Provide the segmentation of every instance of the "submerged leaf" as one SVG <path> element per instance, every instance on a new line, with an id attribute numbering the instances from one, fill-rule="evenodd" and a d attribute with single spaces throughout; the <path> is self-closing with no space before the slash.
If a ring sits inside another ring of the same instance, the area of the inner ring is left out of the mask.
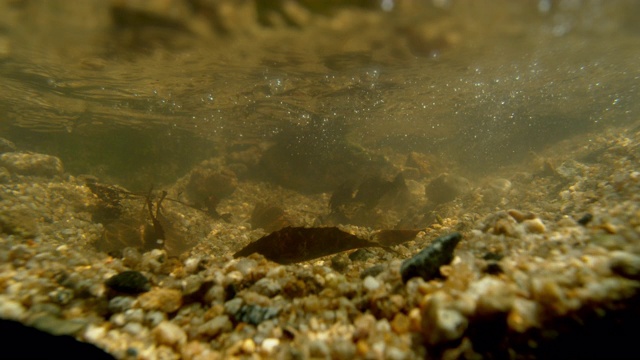
<path id="1" fill-rule="evenodd" d="M 269 260 L 282 264 L 288 264 L 310 260 L 348 250 L 366 247 L 383 247 L 382 245 L 362 239 L 356 236 L 343 231 L 335 227 L 315 228 L 293 227 L 287 227 L 263 237 L 252 243 L 236 253 L 233 257 L 247 256 L 254 253 L 259 253 Z"/>

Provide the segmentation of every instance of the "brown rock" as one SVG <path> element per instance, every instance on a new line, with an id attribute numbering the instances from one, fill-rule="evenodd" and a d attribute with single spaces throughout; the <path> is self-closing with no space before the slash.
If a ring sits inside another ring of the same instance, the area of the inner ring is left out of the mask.
<path id="1" fill-rule="evenodd" d="M 182 295 L 179 290 L 162 288 L 155 288 L 150 291 L 142 295 L 138 298 L 138 302 L 141 307 L 146 310 L 156 310 L 167 313 L 173 312 L 179 309 L 182 304 Z"/>

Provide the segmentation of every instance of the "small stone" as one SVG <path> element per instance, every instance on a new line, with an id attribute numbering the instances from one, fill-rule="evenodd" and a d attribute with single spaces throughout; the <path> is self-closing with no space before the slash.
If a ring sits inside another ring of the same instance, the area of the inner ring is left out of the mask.
<path id="1" fill-rule="evenodd" d="M 0 318 L 5 319 L 12 320 L 16 320 L 18 321 L 23 320 L 26 314 L 26 310 L 20 303 L 13 300 L 6 296 L 0 295 Z"/>
<path id="2" fill-rule="evenodd" d="M 169 346 L 180 345 L 185 344 L 187 340 L 187 334 L 182 328 L 175 324 L 171 322 L 167 321 L 163 321 L 154 328 L 152 332 L 157 342 L 161 344 Z"/>
<path id="3" fill-rule="evenodd" d="M 363 283 L 364 288 L 365 288 L 369 291 L 374 291 L 380 288 L 380 282 L 371 276 L 367 276 L 364 280 Z"/>
<path id="4" fill-rule="evenodd" d="M 522 221 L 534 219 L 536 218 L 535 214 L 534 214 L 530 212 L 523 212 L 518 210 L 512 209 L 507 211 L 508 214 L 519 223 L 524 222 Z"/>
<path id="5" fill-rule="evenodd" d="M 10 172 L 21 175 L 34 176 L 40 176 L 50 178 L 63 173 L 63 167 L 62 162 L 58 157 L 43 154 L 15 152 L 7 152 L 0 155 L 0 167 L 6 167 Z"/>
<path id="6" fill-rule="evenodd" d="M 149 324 L 150 326 L 154 327 L 161 323 L 163 321 L 167 319 L 167 317 L 165 313 L 158 311 L 148 311 L 145 317 L 145 322 Z"/>
<path id="7" fill-rule="evenodd" d="M 244 353 L 248 354 L 252 354 L 254 353 L 256 349 L 256 345 L 253 339 L 245 339 L 242 343 L 241 348 Z"/>
<path id="8" fill-rule="evenodd" d="M 325 342 L 321 340 L 313 340 L 309 342 L 309 353 L 311 358 L 329 358 L 330 351 L 329 348 Z"/>
<path id="9" fill-rule="evenodd" d="M 354 358 L 356 354 L 356 347 L 353 342 L 347 339 L 342 339 L 338 338 L 332 345 L 331 350 L 331 358 L 338 360 L 350 360 Z"/>
<path id="10" fill-rule="evenodd" d="M 432 244 L 411 258 L 404 261 L 401 266 L 400 270 L 404 284 L 410 279 L 414 277 L 420 277 L 427 281 L 435 278 L 440 275 L 440 267 L 450 263 L 453 259 L 453 252 L 462 237 L 461 234 L 456 232 L 448 235 L 442 236 L 434 240 Z"/>
<path id="11" fill-rule="evenodd" d="M 519 235 L 517 230 L 514 224 L 516 223 L 512 220 L 505 218 L 501 218 L 496 221 L 494 225 L 493 230 L 494 234 L 499 235 L 505 235 L 511 237 L 518 237 Z"/>
<path id="12" fill-rule="evenodd" d="M 381 264 L 377 264 L 366 269 L 361 272 L 360 277 L 362 279 L 364 279 L 369 276 L 374 277 L 381 273 L 385 268 L 385 266 Z"/>
<path id="13" fill-rule="evenodd" d="M 269 354 L 273 353 L 280 343 L 279 339 L 275 338 L 268 338 L 264 339 L 261 345 L 262 349 L 268 354 Z"/>
<path id="14" fill-rule="evenodd" d="M 528 329 L 540 327 L 540 324 L 538 318 L 540 312 L 536 302 L 530 300 L 519 298 L 515 298 L 512 308 L 507 317 L 507 323 L 510 329 L 514 330 L 520 333 L 525 333 Z"/>
<path id="15" fill-rule="evenodd" d="M 546 232 L 546 227 L 542 221 L 538 218 L 533 219 L 525 220 L 522 223 L 526 232 L 530 233 L 541 234 L 545 232 Z"/>
<path id="16" fill-rule="evenodd" d="M 434 345 L 459 339 L 465 332 L 469 321 L 458 311 L 447 306 L 452 303 L 450 296 L 440 291 L 429 297 L 422 312 L 422 333 L 424 338 L 427 343 Z"/>
<path id="17" fill-rule="evenodd" d="M 264 307 L 251 304 L 243 305 L 233 316 L 235 321 L 248 323 L 253 325 L 257 325 L 261 323 L 266 320 L 274 318 L 279 314 L 280 310 L 276 308 L 270 307 Z M 225 308 L 226 311 L 226 305 Z"/>
<path id="18" fill-rule="evenodd" d="M 53 335 L 73 335 L 78 333 L 84 329 L 88 324 L 86 320 L 82 319 L 63 319 L 50 315 L 44 315 L 35 319 L 30 325 L 40 330 Z"/>
<path id="19" fill-rule="evenodd" d="M 350 260 L 348 256 L 344 253 L 339 253 L 331 258 L 331 267 L 335 270 L 339 272 L 342 272 L 346 270 L 350 263 Z"/>
<path id="20" fill-rule="evenodd" d="M 363 262 L 374 257 L 375 256 L 373 252 L 367 249 L 363 248 L 356 250 L 350 254 L 349 253 L 349 258 L 352 262 L 361 261 Z"/>
<path id="21" fill-rule="evenodd" d="M 228 316 L 224 315 L 220 315 L 210 320 L 199 326 L 198 331 L 199 334 L 211 337 L 217 337 L 221 332 L 229 331 L 234 327 L 230 320 Z"/>
<path id="22" fill-rule="evenodd" d="M 111 289 L 122 293 L 131 294 L 137 294 L 149 291 L 150 289 L 150 282 L 144 275 L 136 271 L 124 271 L 108 279 L 105 283 Z"/>
<path id="23" fill-rule="evenodd" d="M 156 288 L 143 294 L 138 298 L 138 302 L 141 307 L 146 310 L 157 310 L 166 313 L 170 313 L 179 309 L 182 304 L 182 295 L 179 290 L 162 288 Z"/>
<path id="24" fill-rule="evenodd" d="M 266 278 L 266 277 L 259 280 L 253 285 L 251 289 L 256 292 L 265 296 L 270 297 L 274 297 L 282 291 L 282 287 L 278 282 L 271 278 Z"/>
<path id="25" fill-rule="evenodd" d="M 126 296 L 116 296 L 110 300 L 108 306 L 108 310 L 112 313 L 122 313 L 131 308 L 135 300 L 134 298 Z"/>
<path id="26" fill-rule="evenodd" d="M 391 323 L 391 327 L 394 332 L 401 335 L 402 334 L 409 332 L 410 326 L 410 322 L 408 317 L 404 314 L 400 312 L 394 316 L 394 317 Z"/>
<path id="27" fill-rule="evenodd" d="M 577 220 L 577 223 L 583 226 L 585 226 L 589 224 L 592 220 L 593 219 L 593 215 L 589 213 L 585 213 L 581 218 Z"/>

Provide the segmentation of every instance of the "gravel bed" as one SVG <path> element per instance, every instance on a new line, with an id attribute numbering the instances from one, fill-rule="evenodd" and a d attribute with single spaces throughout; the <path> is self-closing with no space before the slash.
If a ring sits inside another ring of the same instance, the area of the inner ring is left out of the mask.
<path id="1" fill-rule="evenodd" d="M 227 223 L 177 202 L 163 202 L 163 210 L 179 239 L 193 245 L 184 254 L 174 257 L 162 249 L 140 250 L 125 247 L 116 254 L 96 251 L 95 243 L 103 239 L 106 225 L 91 220 L 99 201 L 83 177 L 66 174 L 59 159 L 49 155 L 24 153 L 9 148 L 0 158 L 0 318 L 17 321 L 55 335 L 66 335 L 93 344 L 119 359 L 327 358 L 340 359 L 403 359 L 504 357 L 515 358 L 579 356 L 608 357 L 639 354 L 631 340 L 633 324 L 638 320 L 638 290 L 640 286 L 640 177 L 640 131 L 621 129 L 565 140 L 519 166 L 473 180 L 454 200 L 436 206 L 436 220 L 413 240 L 393 247 L 393 252 L 378 248 L 361 249 L 287 266 L 271 262 L 258 254 L 234 259 L 234 253 L 267 233 L 250 227 L 251 210 L 257 201 L 277 201 L 295 226 L 315 226 L 327 211 L 330 194 L 305 195 L 264 182 L 240 179 L 234 193 L 221 201 L 216 211 L 233 216 Z M 431 244 L 437 237 L 457 232 L 462 235 L 451 262 L 440 267 L 441 277 L 426 281 L 417 276 L 403 281 L 401 263 Z M 429 203 L 422 192 L 433 178 L 418 176 L 410 180 L 414 207 Z M 123 200 L 131 218 L 147 216 L 140 196 Z M 343 224 L 342 229 L 360 236 L 372 236 L 374 228 Z M 174 196 L 184 183 L 181 179 L 168 194 Z M 127 271 L 121 280 L 113 277 Z"/>

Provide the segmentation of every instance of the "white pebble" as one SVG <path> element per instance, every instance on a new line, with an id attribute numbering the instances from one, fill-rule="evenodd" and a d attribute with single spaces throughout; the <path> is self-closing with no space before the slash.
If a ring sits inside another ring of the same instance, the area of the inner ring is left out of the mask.
<path id="1" fill-rule="evenodd" d="M 367 276 L 364 280 L 363 285 L 368 291 L 372 291 L 377 290 L 380 286 L 380 282 L 371 276 Z"/>
<path id="2" fill-rule="evenodd" d="M 0 317 L 5 319 L 16 320 L 20 321 L 25 317 L 26 309 L 19 303 L 5 296 L 0 296 Z"/>
<path id="3" fill-rule="evenodd" d="M 265 339 L 264 339 L 261 345 L 262 349 L 267 353 L 269 354 L 273 353 L 276 348 L 279 344 L 279 339 L 275 338 L 267 338 Z"/>
<path id="4" fill-rule="evenodd" d="M 169 346 L 173 346 L 177 344 L 181 345 L 186 343 L 187 339 L 187 335 L 183 329 L 177 325 L 171 322 L 167 321 L 163 321 L 157 326 L 153 329 L 153 334 L 158 342 L 165 345 Z"/>

